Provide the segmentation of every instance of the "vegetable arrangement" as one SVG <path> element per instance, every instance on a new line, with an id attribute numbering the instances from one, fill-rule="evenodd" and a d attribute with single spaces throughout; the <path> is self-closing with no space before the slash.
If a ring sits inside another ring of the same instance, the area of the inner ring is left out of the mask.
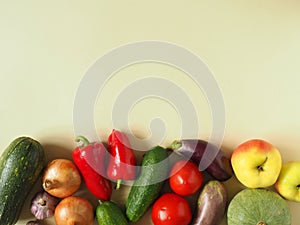
<path id="1" fill-rule="evenodd" d="M 0 204 L 0 225 L 15 225 L 18 219 L 26 198 L 40 176 L 42 182 L 40 189 L 32 199 L 30 207 L 30 211 L 36 220 L 29 221 L 26 225 L 39 225 L 42 220 L 53 217 L 57 225 L 92 225 L 96 222 L 100 225 L 123 225 L 138 221 L 150 210 L 153 225 L 217 225 L 223 220 L 226 213 L 228 225 L 242 224 L 269 225 L 291 225 L 291 215 L 288 205 L 283 197 L 293 201 L 300 201 L 295 190 L 299 189 L 300 183 L 294 182 L 288 186 L 294 175 L 300 174 L 300 163 L 285 164 L 280 174 L 276 174 L 277 178 L 276 185 L 273 180 L 268 187 L 274 184 L 279 194 L 258 185 L 265 184 L 265 176 L 270 177 L 273 167 L 281 170 L 281 161 L 271 160 L 274 156 L 278 158 L 278 150 L 272 145 L 261 140 L 251 140 L 239 146 L 234 151 L 230 158 L 220 149 L 204 140 L 188 139 L 173 142 L 169 148 L 156 146 L 146 151 L 139 166 L 128 139 L 121 131 L 113 130 L 106 143 L 96 142 L 90 142 L 84 137 L 80 136 L 75 139 L 78 145 L 72 152 L 72 160 L 57 158 L 52 160 L 46 164 L 45 154 L 42 145 L 37 141 L 27 137 L 21 137 L 14 140 L 3 153 L 0 159 L 0 196 L 2 200 Z M 244 182 L 245 188 L 239 192 L 230 200 L 224 182 L 230 179 L 237 172 Z M 122 183 L 127 186 L 125 181 L 132 181 L 128 195 L 124 204 L 112 200 L 113 189 L 112 182 L 116 183 L 115 195 L 120 191 Z M 98 203 L 94 205 L 86 198 L 78 195 L 83 183 Z M 205 170 L 201 169 L 207 161 L 206 150 L 216 156 Z M 244 162 L 250 162 L 248 174 L 254 171 L 257 177 L 247 176 L 247 166 Z M 177 158 L 170 160 L 169 156 L 172 151 L 176 153 Z M 254 182 L 258 187 L 252 187 Z M 293 191 L 288 191 L 293 187 Z"/>

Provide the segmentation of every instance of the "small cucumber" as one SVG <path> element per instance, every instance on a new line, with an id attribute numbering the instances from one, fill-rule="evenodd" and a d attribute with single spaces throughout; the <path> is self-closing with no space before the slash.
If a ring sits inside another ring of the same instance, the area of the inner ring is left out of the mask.
<path id="1" fill-rule="evenodd" d="M 45 156 L 44 151 L 40 143 L 28 137 L 19 137 L 12 142 L 6 149 L 1 156 L 0 161 L 0 200 L 1 198 L 0 207 L 0 225 L 14 225 L 17 221 L 21 212 L 21 210 L 27 196 L 33 185 L 39 176 L 45 164 Z"/>
<path id="2" fill-rule="evenodd" d="M 158 196 L 160 192 L 163 185 L 163 181 L 167 178 L 169 166 L 168 159 L 168 155 L 167 150 L 159 146 L 157 146 L 147 151 L 143 158 L 141 171 L 140 175 L 131 188 L 125 205 L 126 207 L 126 215 L 130 221 L 135 222 L 139 220 L 145 213 Z"/>
<path id="3" fill-rule="evenodd" d="M 99 225 L 128 225 L 128 223 L 125 216 L 117 204 L 111 201 L 99 201 L 99 204 L 96 209 L 96 218 Z"/>

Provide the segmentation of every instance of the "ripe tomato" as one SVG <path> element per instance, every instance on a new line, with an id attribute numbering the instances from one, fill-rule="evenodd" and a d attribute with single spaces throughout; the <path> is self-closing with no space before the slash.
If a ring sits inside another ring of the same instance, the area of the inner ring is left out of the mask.
<path id="1" fill-rule="evenodd" d="M 201 172 L 199 170 L 196 164 L 190 161 L 184 160 L 178 160 L 174 165 L 171 170 L 169 181 L 170 186 L 172 190 L 176 193 L 180 195 L 185 196 L 191 195 L 198 191 L 201 186 L 203 182 L 203 176 Z"/>
<path id="2" fill-rule="evenodd" d="M 187 225 L 191 222 L 192 218 L 192 213 L 189 205 L 186 199 L 176 194 L 172 193 L 164 193 L 154 204 L 152 210 L 152 222 L 156 225 Z"/>

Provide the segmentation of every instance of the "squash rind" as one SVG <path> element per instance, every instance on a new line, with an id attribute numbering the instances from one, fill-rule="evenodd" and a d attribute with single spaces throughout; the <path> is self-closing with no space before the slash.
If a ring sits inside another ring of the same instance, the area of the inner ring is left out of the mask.
<path id="1" fill-rule="evenodd" d="M 256 225 L 258 222 L 263 221 L 268 225 L 291 225 L 291 214 L 290 209 L 287 203 L 281 196 L 274 192 L 270 190 L 257 188 L 258 189 L 244 189 L 234 196 L 230 203 L 228 207 L 227 215 L 227 219 L 228 225 Z"/>

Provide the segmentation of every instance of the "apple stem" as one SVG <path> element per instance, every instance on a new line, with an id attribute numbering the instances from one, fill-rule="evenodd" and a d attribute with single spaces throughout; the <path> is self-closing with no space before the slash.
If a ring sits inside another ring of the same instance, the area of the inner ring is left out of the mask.
<path id="1" fill-rule="evenodd" d="M 257 168 L 259 171 L 263 171 L 263 170 L 262 166 L 258 166 Z"/>
<path id="2" fill-rule="evenodd" d="M 265 222 L 261 221 L 256 224 L 258 225 L 267 225 Z"/>
<path id="3" fill-rule="evenodd" d="M 267 160 L 268 158 L 267 156 L 266 158 L 262 164 L 257 167 L 258 170 L 260 171 L 264 171 L 263 166 Z M 259 223 L 258 225 L 260 225 Z"/>

